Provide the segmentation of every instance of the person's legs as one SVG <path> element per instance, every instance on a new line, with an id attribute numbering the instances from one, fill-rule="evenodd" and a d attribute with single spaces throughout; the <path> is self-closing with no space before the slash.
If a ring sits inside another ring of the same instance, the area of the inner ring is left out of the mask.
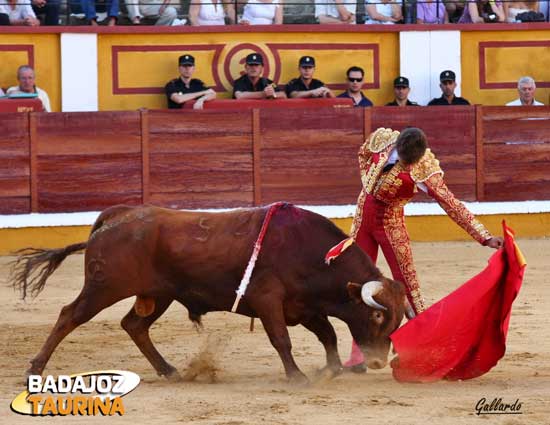
<path id="1" fill-rule="evenodd" d="M 419 283 L 413 261 L 409 235 L 405 225 L 403 210 L 402 208 L 393 208 L 389 207 L 384 211 L 383 222 L 383 227 L 379 229 L 375 236 L 380 246 L 392 273 L 393 279 L 400 281 L 405 285 L 408 299 L 412 307 L 416 314 L 422 312 L 425 308 L 423 297 L 421 296 Z"/>
<path id="2" fill-rule="evenodd" d="M 128 12 L 129 19 L 134 23 L 139 23 L 139 19 L 142 15 L 140 11 L 139 0 L 125 0 L 126 7 Z"/>
<path id="3" fill-rule="evenodd" d="M 60 0 L 47 0 L 46 4 L 44 8 L 45 15 L 45 19 L 44 24 L 48 26 L 52 26 L 59 25 Z"/>
<path id="4" fill-rule="evenodd" d="M 81 6 L 87 20 L 91 21 L 95 21 L 97 18 L 95 6 L 95 0 L 80 0 Z"/>
<path id="5" fill-rule="evenodd" d="M 374 224 L 375 226 L 377 213 L 376 206 L 376 201 L 371 197 L 367 196 L 363 206 L 363 210 L 361 224 L 354 241 L 366 252 L 374 264 L 376 264 L 378 253 L 378 243 L 373 234 Z M 364 372 L 366 369 L 364 365 L 364 356 L 356 342 L 353 340 L 349 359 L 344 364 L 344 368 L 349 368 L 356 372 Z"/>

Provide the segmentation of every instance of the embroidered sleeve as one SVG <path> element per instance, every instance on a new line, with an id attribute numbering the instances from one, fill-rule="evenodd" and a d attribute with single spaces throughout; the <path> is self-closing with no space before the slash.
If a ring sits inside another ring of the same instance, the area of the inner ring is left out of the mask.
<path id="1" fill-rule="evenodd" d="M 445 210 L 449 217 L 467 232 L 475 240 L 482 244 L 492 236 L 482 223 L 478 221 L 470 211 L 465 207 L 463 203 L 459 201 L 447 187 L 440 172 L 429 177 L 424 183 L 428 189 L 428 194 L 438 202 L 441 207 Z"/>

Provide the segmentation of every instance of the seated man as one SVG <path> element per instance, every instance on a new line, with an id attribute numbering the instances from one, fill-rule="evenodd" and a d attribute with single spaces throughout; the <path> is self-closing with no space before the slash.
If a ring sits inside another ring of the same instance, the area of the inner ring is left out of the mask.
<path id="1" fill-rule="evenodd" d="M 331 90 L 325 86 L 323 82 L 313 78 L 315 67 L 315 58 L 311 56 L 304 56 L 299 59 L 298 69 L 300 73 L 300 77 L 290 80 L 287 84 L 285 89 L 287 97 L 292 98 L 310 98 L 331 97 L 335 97 Z"/>
<path id="2" fill-rule="evenodd" d="M 2 22 L 6 24 L 4 15 L 8 16 L 9 25 L 26 26 L 40 26 L 40 21 L 36 17 L 30 3 L 25 3 L 15 0 L 7 0 L 0 3 L 0 15 L 2 15 Z"/>
<path id="3" fill-rule="evenodd" d="M 132 23 L 132 24 L 139 25 L 142 17 L 154 17 L 158 16 L 158 18 L 154 25 L 161 26 L 170 26 L 177 17 L 177 12 L 176 8 L 170 5 L 170 0 L 125 0 L 126 5 L 129 17 Z"/>
<path id="4" fill-rule="evenodd" d="M 535 96 L 536 86 L 534 79 L 528 76 L 524 76 L 518 80 L 518 88 L 519 98 L 513 101 L 507 103 L 506 106 L 540 106 L 544 105 L 544 104 L 535 100 Z"/>
<path id="5" fill-rule="evenodd" d="M 442 91 L 442 96 L 439 98 L 435 98 L 431 100 L 428 104 L 428 106 L 438 106 L 442 105 L 446 106 L 453 105 L 471 105 L 465 98 L 455 96 L 454 92 L 457 86 L 456 81 L 456 76 L 454 72 L 450 70 L 444 70 L 440 75 L 440 87 Z"/>
<path id="6" fill-rule="evenodd" d="M 60 0 L 32 0 L 31 2 L 33 10 L 36 15 L 44 15 L 44 25 L 48 26 L 52 26 L 59 25 Z"/>
<path id="7" fill-rule="evenodd" d="M 168 104 L 168 108 L 173 109 L 182 108 L 185 102 L 197 99 L 193 106 L 194 109 L 203 109 L 204 102 L 208 100 L 212 100 L 216 98 L 216 92 L 206 86 L 201 80 L 192 78 L 195 68 L 195 58 L 187 53 L 179 57 L 178 64 L 178 69 L 180 76 L 166 84 L 165 88 Z"/>
<path id="8" fill-rule="evenodd" d="M 17 78 L 19 85 L 8 88 L 7 93 L 8 95 L 19 94 L 36 94 L 41 101 L 44 109 L 47 112 L 51 112 L 50 101 L 46 92 L 35 85 L 35 73 L 32 67 L 28 65 L 23 65 L 18 68 L 17 74 Z"/>
<path id="9" fill-rule="evenodd" d="M 355 24 L 356 20 L 355 11 L 357 6 L 355 2 L 351 2 L 344 0 L 315 0 L 315 17 L 319 22 L 321 24 Z"/>
<path id="10" fill-rule="evenodd" d="M 407 77 L 399 76 L 394 81 L 394 93 L 395 97 L 393 102 L 389 102 L 384 106 L 420 106 L 415 102 L 411 102 L 408 98 L 410 91 L 409 81 Z"/>
<path id="11" fill-rule="evenodd" d="M 374 105 L 367 97 L 365 97 L 361 90 L 363 85 L 364 79 L 364 71 L 361 67 L 353 66 L 348 69 L 346 73 L 348 82 L 348 89 L 343 93 L 337 96 L 339 98 L 352 98 L 355 107 L 369 107 Z"/>
<path id="12" fill-rule="evenodd" d="M 286 98 L 286 94 L 269 79 L 262 76 L 263 72 L 263 58 L 261 54 L 257 53 L 252 53 L 246 56 L 245 68 L 246 74 L 235 80 L 234 84 L 233 99 L 265 99 Z"/>

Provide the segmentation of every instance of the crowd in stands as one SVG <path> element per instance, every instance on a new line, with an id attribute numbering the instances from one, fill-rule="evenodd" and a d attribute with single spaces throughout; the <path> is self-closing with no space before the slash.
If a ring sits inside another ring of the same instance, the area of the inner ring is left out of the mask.
<path id="1" fill-rule="evenodd" d="M 292 79 L 283 87 L 263 76 L 264 62 L 262 55 L 258 53 L 251 53 L 245 57 L 244 74 L 234 81 L 233 94 L 233 99 L 263 99 L 267 100 L 286 98 L 351 98 L 355 107 L 369 107 L 374 105 L 362 91 L 365 73 L 360 66 L 352 66 L 345 72 L 347 88 L 343 93 L 337 95 L 320 80 L 314 78 L 316 63 L 315 58 L 311 56 L 302 56 L 298 62 L 298 76 Z M 216 93 L 210 89 L 199 79 L 193 78 L 195 71 L 195 58 L 189 54 L 180 56 L 178 64 L 179 76 L 168 83 L 165 87 L 168 105 L 170 109 L 182 108 L 187 101 L 194 101 L 193 109 L 202 109 L 205 101 L 216 99 Z M 441 93 L 441 97 L 435 98 L 429 102 L 427 106 L 470 105 L 469 101 L 454 94 L 457 87 L 455 71 L 449 70 L 443 70 L 439 75 Z M 544 104 L 535 100 L 536 83 L 531 77 L 526 76 L 519 79 L 518 84 L 519 98 L 506 104 L 508 106 L 538 106 Z M 384 106 L 419 106 L 416 102 L 409 100 L 410 82 L 406 76 L 398 76 L 393 80 L 394 94 L 394 100 Z"/>
<path id="2" fill-rule="evenodd" d="M 0 25 L 59 25 L 63 16 L 83 16 L 83 21 L 91 25 L 97 25 L 101 22 L 111 26 L 125 22 L 136 25 L 144 24 L 165 25 L 264 25 L 288 23 L 287 17 L 292 17 L 292 23 L 347 24 L 388 24 L 409 23 L 428 24 L 526 22 L 549 21 L 550 0 L 531 1 L 493 0 L 286 0 L 198 0 L 95 0 L 3 0 L 0 4 Z M 295 10 L 311 6 L 312 19 L 295 20 Z M 62 22 L 71 23 L 67 18 Z"/>

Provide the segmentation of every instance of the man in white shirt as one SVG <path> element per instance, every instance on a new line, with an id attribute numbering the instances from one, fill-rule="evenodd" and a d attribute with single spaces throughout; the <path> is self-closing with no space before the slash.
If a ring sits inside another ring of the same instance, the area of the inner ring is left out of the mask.
<path id="1" fill-rule="evenodd" d="M 315 16 L 320 24 L 355 24 L 356 22 L 355 12 L 357 5 L 355 1 L 347 0 L 316 0 L 315 9 Z"/>
<path id="2" fill-rule="evenodd" d="M 535 100 L 535 95 L 536 85 L 534 79 L 528 76 L 524 76 L 518 80 L 518 92 L 520 97 L 513 101 L 507 103 L 506 106 L 540 106 L 544 104 Z"/>
<path id="3" fill-rule="evenodd" d="M 8 95 L 13 94 L 32 93 L 36 94 L 41 101 L 46 112 L 51 112 L 50 101 L 48 96 L 46 92 L 35 85 L 35 73 L 32 67 L 27 65 L 23 65 L 18 68 L 17 74 L 17 78 L 19 82 L 19 85 L 8 88 L 7 93 Z"/>

